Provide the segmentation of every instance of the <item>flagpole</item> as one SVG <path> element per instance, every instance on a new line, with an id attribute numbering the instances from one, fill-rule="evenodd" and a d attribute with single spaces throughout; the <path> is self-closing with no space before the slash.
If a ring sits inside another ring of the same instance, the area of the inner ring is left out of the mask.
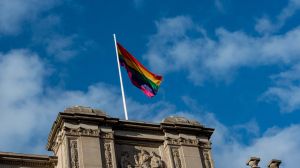
<path id="1" fill-rule="evenodd" d="M 123 85 L 122 79 L 121 68 L 120 70 L 119 56 L 117 46 L 116 36 L 117 35 L 113 34 L 115 46 L 116 55 L 118 67 L 118 69 L 120 81 L 121 90 L 122 94 L 123 106 L 125 115 L 125 119 L 128 120 L 128 115 L 127 110 L 125 97 Z"/>

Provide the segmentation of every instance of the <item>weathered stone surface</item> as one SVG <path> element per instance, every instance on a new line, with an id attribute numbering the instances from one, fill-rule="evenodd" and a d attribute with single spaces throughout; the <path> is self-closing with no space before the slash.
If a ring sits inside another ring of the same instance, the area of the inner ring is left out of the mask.
<path id="1" fill-rule="evenodd" d="M 272 159 L 268 165 L 268 168 L 279 168 L 280 164 L 281 164 L 281 160 L 273 159 Z"/>
<path id="2" fill-rule="evenodd" d="M 176 116 L 170 116 L 166 118 L 161 122 L 165 123 L 178 124 L 193 125 L 201 126 L 201 125 L 198 121 L 192 120 L 190 120 L 184 117 Z"/>
<path id="3" fill-rule="evenodd" d="M 0 167 L 3 168 L 17 168 L 26 167 L 31 168 L 29 167 L 36 168 L 54 168 L 57 164 L 57 158 L 56 156 L 36 155 L 28 154 L 24 154 L 5 152 L 0 152 Z"/>
<path id="4" fill-rule="evenodd" d="M 98 109 L 94 109 L 89 107 L 81 106 L 71 106 L 73 107 L 66 108 L 64 111 L 64 113 L 79 113 L 93 115 L 106 116 L 108 115 L 104 112 Z"/>
<path id="5" fill-rule="evenodd" d="M 259 165 L 260 159 L 261 158 L 256 157 L 252 157 L 247 161 L 247 165 L 251 167 L 252 168 L 259 168 L 258 163 Z"/>
<path id="6" fill-rule="evenodd" d="M 90 108 L 81 106 L 74 106 L 64 110 L 64 112 L 59 113 L 53 125 L 48 137 L 47 149 L 53 152 L 55 156 L 42 156 L 34 157 L 30 156 L 18 157 L 14 154 L 11 158 L 19 158 L 13 162 L 19 164 L 19 166 L 57 168 L 213 168 L 213 161 L 211 153 L 211 147 L 210 138 L 214 129 L 205 127 L 198 122 L 181 117 L 168 117 L 160 123 L 151 123 L 132 121 L 126 121 L 116 118 L 110 117 L 100 110 Z M 10 157 L 2 157 L 0 152 L 0 168 L 9 165 L 11 167 L 17 166 L 10 161 Z"/>

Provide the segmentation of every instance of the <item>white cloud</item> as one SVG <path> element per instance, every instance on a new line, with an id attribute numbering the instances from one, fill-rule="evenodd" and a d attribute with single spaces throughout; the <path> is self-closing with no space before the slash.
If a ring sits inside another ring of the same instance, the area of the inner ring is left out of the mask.
<path id="1" fill-rule="evenodd" d="M 231 81 L 237 71 L 242 68 L 249 68 L 265 66 L 283 66 L 291 67 L 300 62 L 300 49 L 297 44 L 300 44 L 300 27 L 294 28 L 284 34 L 267 36 L 251 36 L 242 31 L 237 31 L 231 32 L 221 27 L 215 31 L 216 38 L 209 38 L 203 29 L 187 16 L 179 16 L 172 18 L 165 18 L 157 22 L 157 32 L 149 38 L 148 49 L 144 56 L 148 61 L 153 70 L 165 74 L 170 72 L 183 71 L 187 73 L 187 78 L 195 84 L 200 86 L 205 80 Z M 289 99 L 289 100 L 299 102 L 298 96 L 295 95 L 296 100 Z M 284 106 L 289 103 L 283 103 Z"/>
<path id="2" fill-rule="evenodd" d="M 289 168 L 297 167 L 297 160 L 300 156 L 299 148 L 300 146 L 300 138 L 299 140 L 300 133 L 299 129 L 300 125 L 292 125 L 282 129 L 271 135 L 263 135 L 260 137 L 252 139 L 252 143 L 248 145 L 242 144 L 236 141 L 224 142 L 221 147 L 219 144 L 214 143 L 213 150 L 215 147 L 214 154 L 214 158 L 216 162 L 216 167 L 223 167 L 226 165 L 228 165 L 224 167 L 240 168 L 239 167 L 245 166 L 246 161 L 252 156 L 256 156 L 261 157 L 261 167 L 266 167 L 268 162 L 272 159 L 281 159 L 283 162 L 282 167 Z M 231 131 L 230 134 L 225 135 L 227 136 L 231 136 Z"/>
<path id="3" fill-rule="evenodd" d="M 36 54 L 26 50 L 13 50 L 9 52 L 0 54 L 0 131 L 0 151 L 30 152 L 44 153 L 45 151 L 41 150 L 46 143 L 48 131 L 51 125 L 59 111 L 63 111 L 67 107 L 77 105 L 89 106 L 107 111 L 109 115 L 116 117 L 124 118 L 122 107 L 121 95 L 118 88 L 104 83 L 99 83 L 89 86 L 87 91 L 71 90 L 65 90 L 55 87 L 49 87 L 44 81 L 49 74 L 47 66 Z M 127 101 L 129 114 L 132 119 L 141 119 L 150 121 L 153 113 L 158 112 L 155 110 L 160 109 L 160 115 L 168 113 L 173 109 L 173 106 L 165 102 L 161 102 L 150 104 L 141 104 L 128 98 Z M 133 116 L 130 114 L 138 114 Z"/>
<path id="4" fill-rule="evenodd" d="M 54 15 L 47 15 L 46 17 L 40 18 L 33 24 L 32 29 L 32 39 L 31 39 L 33 47 L 38 47 L 43 49 L 48 56 L 53 58 L 58 61 L 64 62 L 69 60 L 79 55 L 84 55 L 84 52 L 89 48 L 93 47 L 95 44 L 93 41 L 86 38 L 77 34 L 71 34 L 61 33 L 61 27 L 63 24 L 60 16 L 52 14 Z"/>
<path id="5" fill-rule="evenodd" d="M 230 32 L 222 28 L 216 30 L 217 41 L 206 36 L 196 23 L 192 22 L 189 17 L 180 16 L 175 18 L 163 19 L 157 23 L 157 33 L 150 37 L 150 40 L 148 46 L 149 48 L 144 58 L 148 60 L 151 66 L 151 67 L 163 72 L 167 72 L 185 69 L 189 72 L 191 76 L 198 78 L 205 74 L 212 75 L 224 75 L 224 77 L 241 67 L 248 67 L 275 64 L 289 64 L 299 60 L 300 50 L 297 44 L 300 43 L 300 28 L 296 28 L 282 35 L 276 35 L 268 37 L 256 37 L 250 36 L 243 32 L 242 31 Z M 189 35 L 192 31 L 193 36 Z"/>
<path id="6" fill-rule="evenodd" d="M 77 55 L 80 49 L 81 48 L 76 48 L 75 45 L 76 41 L 78 41 L 78 36 L 75 35 L 69 36 L 54 35 L 50 37 L 46 40 L 47 47 L 46 50 L 48 54 L 57 58 L 62 61 L 64 61 L 68 60 L 73 57 Z"/>
<path id="7" fill-rule="evenodd" d="M 42 148 L 46 143 L 46 138 L 48 131 L 58 112 L 71 105 L 85 105 L 101 109 L 107 112 L 111 116 L 123 118 L 122 104 L 119 89 L 116 87 L 102 83 L 91 85 L 86 91 L 66 90 L 46 86 L 44 80 L 47 76 L 47 65 L 35 54 L 27 50 L 13 50 L 4 54 L 0 54 L 0 112 L 0 150 L 4 151 L 44 153 Z M 213 143 L 214 157 L 216 163 L 216 167 L 227 167 L 238 168 L 244 166 L 246 160 L 251 156 L 260 156 L 265 162 L 273 158 L 282 159 L 285 167 L 290 168 L 296 167 L 297 162 L 296 158 L 300 158 L 300 152 L 297 150 L 300 146 L 300 125 L 294 125 L 281 129 L 277 128 L 275 129 L 271 128 L 262 135 L 257 135 L 258 128 L 255 121 L 250 121 L 249 123 L 228 127 L 219 122 L 213 114 L 205 111 L 198 105 L 196 101 L 186 96 L 182 97 L 183 102 L 189 109 L 182 111 L 178 110 L 175 105 L 162 101 L 150 104 L 142 104 L 128 98 L 129 115 L 131 119 L 151 121 L 159 122 L 163 118 L 169 115 L 179 115 L 198 120 L 207 126 L 216 128 L 215 132 L 212 139 Z M 254 136 L 250 137 L 250 144 L 244 144 L 239 141 L 239 131 L 242 129 Z M 130 114 L 139 114 L 133 116 Z"/>
<path id="8" fill-rule="evenodd" d="M 45 145 L 46 135 L 44 130 L 49 130 L 51 123 L 55 118 L 58 112 L 69 106 L 78 104 L 81 105 L 88 105 L 96 107 L 100 107 L 105 110 L 115 113 L 120 112 L 120 108 L 114 108 L 117 107 L 121 107 L 121 103 L 118 97 L 118 91 L 114 88 L 101 83 L 90 86 L 87 92 L 77 91 L 66 91 L 47 87 L 44 82 L 47 72 L 46 65 L 40 60 L 36 54 L 26 50 L 13 50 L 5 54 L 0 54 L 0 110 L 0 136 L 0 150 L 19 151 L 32 151 L 31 148 L 35 148 L 40 149 L 40 145 Z M 40 141 L 43 137 L 42 144 L 33 144 L 31 140 L 36 141 Z"/>
<path id="9" fill-rule="evenodd" d="M 300 157 L 300 151 L 298 150 L 300 146 L 300 124 L 291 125 L 283 128 L 273 127 L 269 128 L 263 133 L 259 133 L 259 128 L 255 120 L 251 120 L 247 123 L 230 126 L 226 126 L 219 121 L 214 114 L 203 110 L 199 104 L 194 100 L 184 95 L 183 101 L 188 107 L 192 107 L 186 111 L 179 111 L 173 110 L 173 115 L 184 116 L 188 118 L 197 120 L 205 126 L 215 128 L 212 138 L 212 142 L 213 158 L 215 163 L 215 167 L 228 168 L 235 168 L 246 167 L 246 161 L 253 156 L 261 157 L 260 167 L 267 167 L 268 162 L 272 159 L 278 159 L 282 160 L 282 167 L 289 168 L 297 167 L 298 163 L 296 159 Z M 245 141 L 240 139 L 241 131 L 246 132 L 249 142 L 245 143 Z"/>
<path id="10" fill-rule="evenodd" d="M 64 2 L 56 0 L 0 0 L 0 35 L 15 35 L 23 31 L 27 22 L 32 31 L 32 38 L 30 42 L 32 42 L 31 46 L 37 46 L 43 48 L 48 55 L 54 57 L 60 61 L 66 61 L 75 56 L 80 52 L 85 51 L 87 47 L 90 47 L 94 43 L 90 40 L 88 40 L 76 34 L 67 35 L 63 35 L 59 32 L 61 24 L 62 24 L 60 16 L 53 14 L 44 14 L 44 12 Z"/>
<path id="11" fill-rule="evenodd" d="M 268 89 L 264 94 L 264 95 L 261 97 L 266 99 L 269 101 L 274 101 L 279 102 L 280 108 L 282 112 L 291 112 L 300 108 L 300 76 L 299 78 L 300 70 L 300 64 L 294 65 L 291 69 L 281 73 L 273 76 L 272 78 L 273 78 L 275 84 L 269 88 Z"/>
<path id="12" fill-rule="evenodd" d="M 214 0 L 214 4 L 217 10 L 222 13 L 226 13 L 227 11 L 227 7 L 229 3 L 230 5 L 231 1 L 232 0 Z"/>
<path id="13" fill-rule="evenodd" d="M 23 23 L 27 21 L 34 20 L 39 14 L 39 13 L 52 7 L 56 2 L 56 0 L 25 0 L 27 1 L 21 0 L 1 0 L 0 3 L 0 34 L 14 34 L 19 32 L 21 28 Z"/>
<path id="14" fill-rule="evenodd" d="M 224 11 L 224 8 L 221 0 L 215 0 L 214 2 L 217 9 L 222 12 Z"/>
<path id="15" fill-rule="evenodd" d="M 145 2 L 145 0 L 133 0 L 134 5 L 136 9 L 138 9 L 142 8 Z"/>
<path id="16" fill-rule="evenodd" d="M 289 0 L 289 1 L 286 7 L 282 9 L 282 10 L 279 15 L 277 15 L 274 22 L 271 21 L 271 19 L 265 16 L 257 20 L 257 22 L 255 26 L 256 31 L 263 34 L 269 34 L 273 33 L 277 31 L 285 25 L 286 21 L 294 15 L 294 13 L 300 9 L 300 1 L 298 0 Z"/>

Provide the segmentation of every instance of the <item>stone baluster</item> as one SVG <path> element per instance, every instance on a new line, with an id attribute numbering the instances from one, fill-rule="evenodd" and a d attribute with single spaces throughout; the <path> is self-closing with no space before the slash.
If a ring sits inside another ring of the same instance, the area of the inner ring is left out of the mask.
<path id="1" fill-rule="evenodd" d="M 269 163 L 268 166 L 268 168 L 279 168 L 280 163 L 281 165 L 281 160 L 272 159 Z"/>
<path id="2" fill-rule="evenodd" d="M 260 158 L 256 157 L 251 157 L 248 161 L 246 165 L 250 166 L 252 168 L 260 168 L 258 165 L 259 161 L 260 163 Z"/>

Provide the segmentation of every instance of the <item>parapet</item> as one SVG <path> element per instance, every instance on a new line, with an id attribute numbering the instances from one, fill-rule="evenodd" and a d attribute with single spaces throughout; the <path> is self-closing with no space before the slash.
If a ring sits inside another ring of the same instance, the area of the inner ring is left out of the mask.
<path id="1" fill-rule="evenodd" d="M 171 116 L 166 118 L 160 123 L 151 123 L 135 121 L 122 120 L 108 116 L 106 113 L 100 110 L 87 107 L 75 106 L 66 109 L 62 112 L 58 114 L 57 118 L 53 125 L 50 133 L 48 139 L 47 149 L 54 152 L 56 156 L 63 155 L 67 157 L 62 158 L 58 157 L 58 162 L 57 167 L 108 167 L 113 168 L 122 167 L 152 167 L 161 168 L 166 167 L 179 168 L 183 167 L 196 168 L 200 165 L 204 168 L 213 168 L 213 162 L 211 152 L 211 145 L 210 138 L 214 129 L 208 128 L 196 121 L 187 119 L 183 117 L 177 117 Z"/>

